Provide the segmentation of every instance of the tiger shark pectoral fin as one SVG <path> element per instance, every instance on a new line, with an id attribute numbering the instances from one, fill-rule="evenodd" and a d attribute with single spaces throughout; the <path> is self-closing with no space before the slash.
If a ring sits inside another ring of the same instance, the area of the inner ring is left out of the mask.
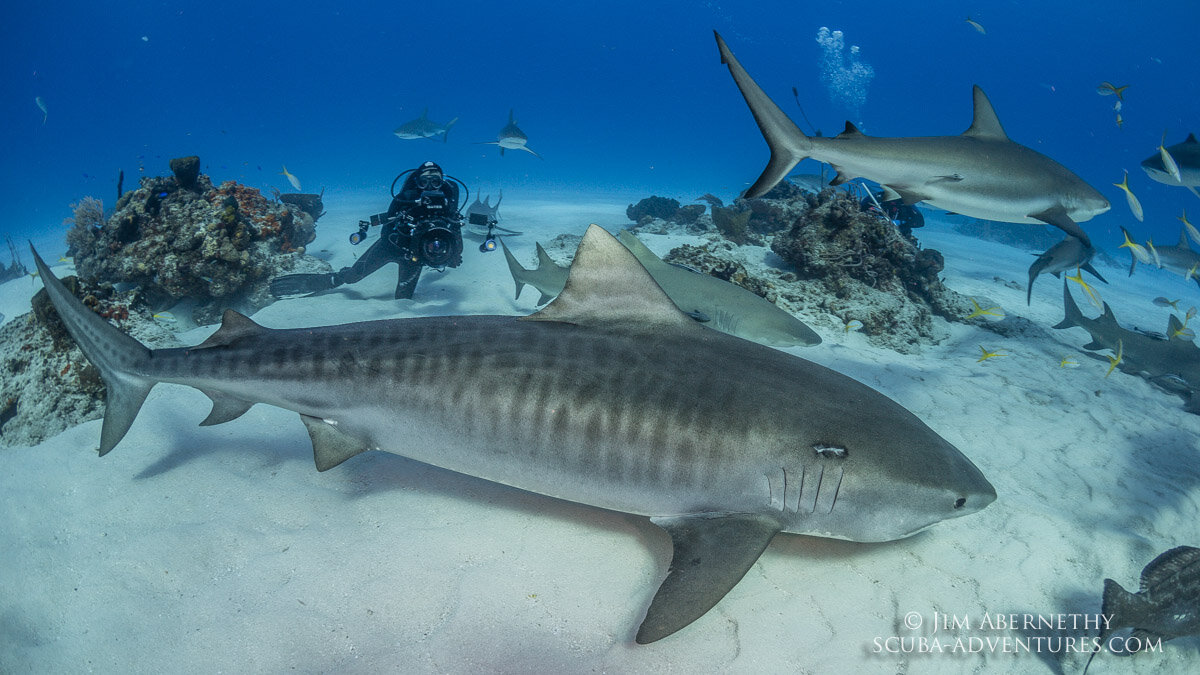
<path id="1" fill-rule="evenodd" d="M 1056 206 L 1039 213 L 1029 215 L 1029 217 L 1059 228 L 1069 235 L 1078 238 L 1087 248 L 1092 246 L 1088 236 L 1076 222 L 1070 217 L 1062 206 Z"/>
<path id="2" fill-rule="evenodd" d="M 636 637 L 636 643 L 647 644 L 672 634 L 699 618 L 714 606 L 740 581 L 782 527 L 775 519 L 759 514 L 735 513 L 703 513 L 680 516 L 656 517 L 650 520 L 668 532 L 673 542 L 673 556 L 667 576 L 656 593 Z"/>

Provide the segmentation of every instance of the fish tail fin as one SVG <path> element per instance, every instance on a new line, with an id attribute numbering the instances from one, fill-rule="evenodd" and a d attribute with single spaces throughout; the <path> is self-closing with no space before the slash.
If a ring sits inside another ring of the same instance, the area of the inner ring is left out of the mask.
<path id="1" fill-rule="evenodd" d="M 502 238 L 497 238 L 500 244 L 515 284 L 515 294 L 514 299 L 519 299 L 525 283 L 524 278 L 528 270 L 519 263 L 507 247 Z"/>
<path id="2" fill-rule="evenodd" d="M 781 181 L 796 164 L 810 156 L 813 146 L 813 140 L 803 133 L 757 84 L 736 59 L 720 35 L 714 31 L 723 64 L 727 65 L 733 78 L 749 107 L 772 153 L 767 166 L 757 180 L 745 193 L 745 198 L 754 198 L 766 193 Z"/>
<path id="3" fill-rule="evenodd" d="M 135 339 L 123 333 L 84 305 L 52 273 L 31 245 L 34 260 L 47 293 L 64 326 L 88 359 L 99 371 L 107 389 L 105 410 L 99 454 L 103 456 L 119 443 L 130 427 L 146 397 L 156 381 L 145 374 L 149 369 L 152 351 Z"/>
<path id="4" fill-rule="evenodd" d="M 1142 598 L 1126 590 L 1114 580 L 1105 578 L 1101 612 L 1107 619 L 1107 628 L 1101 630 L 1100 639 L 1123 627 L 1135 625 L 1136 617 L 1143 609 L 1145 602 Z"/>
<path id="5" fill-rule="evenodd" d="M 1063 329 L 1082 325 L 1083 316 L 1078 306 L 1075 302 L 1070 292 L 1067 281 L 1064 279 L 1063 283 L 1064 293 L 1064 303 L 1065 319 L 1052 327 L 1056 329 Z"/>
<path id="6" fill-rule="evenodd" d="M 443 143 L 448 142 L 448 133 L 451 127 L 457 122 L 459 118 L 455 116 L 451 121 L 447 123 L 443 130 Z"/>

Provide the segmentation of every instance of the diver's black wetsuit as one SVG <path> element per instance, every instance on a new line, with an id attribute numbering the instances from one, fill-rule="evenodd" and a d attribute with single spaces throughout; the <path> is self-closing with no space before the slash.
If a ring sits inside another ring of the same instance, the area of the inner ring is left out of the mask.
<path id="1" fill-rule="evenodd" d="M 400 267 L 394 298 L 409 299 L 413 296 L 423 265 L 412 238 L 414 227 L 425 221 L 435 218 L 445 220 L 456 232 L 461 225 L 461 216 L 458 212 L 459 202 L 459 187 L 453 180 L 446 180 L 437 164 L 428 162 L 409 174 L 385 213 L 373 215 L 370 220 L 360 223 L 359 238 L 372 225 L 381 225 L 381 236 L 354 264 L 331 274 L 294 274 L 281 276 L 270 281 L 270 292 L 277 297 L 316 292 L 359 281 L 389 263 L 395 262 Z M 461 260 L 461 255 L 445 265 L 455 268 Z M 426 180 L 436 174 L 436 187 Z"/>

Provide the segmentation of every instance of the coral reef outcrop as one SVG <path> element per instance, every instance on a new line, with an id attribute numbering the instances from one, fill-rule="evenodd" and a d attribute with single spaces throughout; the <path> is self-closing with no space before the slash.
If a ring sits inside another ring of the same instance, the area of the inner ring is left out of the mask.
<path id="1" fill-rule="evenodd" d="M 291 271 L 328 271 L 328 265 L 313 259 L 289 254 L 302 251 L 315 236 L 315 218 L 306 210 L 320 204 L 319 196 L 304 207 L 266 199 L 258 190 L 229 180 L 215 187 L 208 176 L 198 173 L 199 159 L 192 157 L 172 161 L 173 176 L 143 177 L 138 188 L 122 194 L 112 215 L 105 220 L 98 200 L 86 197 L 73 206 L 75 213 L 67 239 L 79 275 L 86 280 L 136 284 L 157 300 L 156 308 L 167 307 L 187 297 L 197 301 L 196 322 L 211 323 L 228 306 L 252 312 L 273 301 L 265 289 L 268 278 Z"/>

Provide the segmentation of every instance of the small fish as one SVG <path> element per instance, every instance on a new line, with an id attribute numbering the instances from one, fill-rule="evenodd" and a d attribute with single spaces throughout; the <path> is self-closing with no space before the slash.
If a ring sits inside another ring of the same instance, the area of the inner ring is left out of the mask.
<path id="1" fill-rule="evenodd" d="M 1131 593 L 1114 580 L 1105 578 L 1101 613 L 1107 620 L 1097 639 L 1097 643 L 1104 644 L 1109 636 L 1121 629 L 1132 627 L 1133 631 L 1124 645 L 1129 652 L 1157 645 L 1161 650 L 1161 642 L 1180 637 L 1200 634 L 1200 564 L 1200 549 L 1188 546 L 1180 546 L 1165 552 L 1146 565 L 1141 574 L 1139 592 Z M 1099 651 L 1093 651 L 1084 670 L 1085 675 L 1092 659 Z"/>
<path id="2" fill-rule="evenodd" d="M 977 360 L 977 362 L 982 362 L 989 359 L 997 357 L 1006 355 L 1006 353 L 998 350 L 994 352 L 990 352 L 984 347 L 980 344 L 980 349 L 982 354 Z"/>
<path id="3" fill-rule="evenodd" d="M 848 334 L 852 330 L 858 331 L 857 330 L 863 327 L 863 323 L 860 321 L 852 319 L 844 323 L 844 332 Z"/>
<path id="4" fill-rule="evenodd" d="M 1188 308 L 1188 310 L 1185 315 L 1185 321 L 1189 321 L 1196 316 L 1197 312 L 1197 308 L 1194 306 Z"/>
<path id="5" fill-rule="evenodd" d="M 1083 279 L 1081 270 L 1078 267 L 1075 276 L 1066 275 L 1065 279 L 1078 283 L 1083 289 L 1092 304 L 1098 308 L 1104 307 L 1095 289 Z"/>
<path id="6" fill-rule="evenodd" d="M 1111 356 L 1107 357 L 1110 362 L 1110 365 L 1104 377 L 1107 378 L 1111 373 L 1121 362 L 1123 358 L 1123 342 L 1119 338 L 1117 351 L 1115 357 Z"/>
<path id="7" fill-rule="evenodd" d="M 1139 221 L 1144 221 L 1144 216 L 1142 206 L 1137 198 L 1131 190 L 1128 184 L 1128 172 L 1125 171 L 1123 179 L 1121 183 L 1114 183 L 1113 185 L 1123 190 L 1126 196 L 1128 204 L 1135 218 Z"/>
<path id="8" fill-rule="evenodd" d="M 1175 160 L 1165 147 L 1165 139 L 1166 133 L 1165 131 L 1158 147 L 1162 161 L 1167 173 L 1179 184 L 1183 183 L 1179 167 Z"/>
<path id="9" fill-rule="evenodd" d="M 1165 297 L 1160 296 L 1151 301 L 1156 305 L 1162 307 L 1169 307 L 1176 311 L 1178 311 L 1177 303 L 1181 300 L 1170 300 Z"/>
<path id="10" fill-rule="evenodd" d="M 1118 112 L 1116 115 L 1116 123 L 1119 129 L 1123 129 L 1123 116 Z"/>
<path id="11" fill-rule="evenodd" d="M 997 306 L 985 309 L 980 306 L 974 298 L 969 298 L 974 308 L 972 312 L 965 317 L 965 319 L 970 319 L 982 316 L 994 316 L 1003 318 L 1005 315 L 1001 312 L 993 311 L 1002 309 Z"/>
<path id="12" fill-rule="evenodd" d="M 145 42 L 149 42 L 149 40 L 148 36 L 143 35 L 141 38 L 141 41 Z"/>
<path id="13" fill-rule="evenodd" d="M 1195 337 L 1195 333 L 1194 330 L 1186 326 L 1182 326 L 1172 331 L 1170 337 L 1184 339 L 1190 341 L 1194 341 Z"/>
<path id="14" fill-rule="evenodd" d="M 1192 224 L 1188 221 L 1186 213 L 1186 209 L 1184 209 L 1181 216 L 1177 218 L 1182 222 L 1187 233 L 1196 243 L 1200 244 L 1200 231 Z"/>
<path id="15" fill-rule="evenodd" d="M 1122 228 L 1124 239 L 1124 243 L 1119 246 L 1119 248 L 1129 248 L 1133 256 L 1136 260 L 1145 264 L 1150 264 L 1151 260 L 1149 254 L 1143 246 L 1132 241 L 1129 237 L 1129 233 Z"/>
<path id="16" fill-rule="evenodd" d="M 1152 239 L 1147 239 L 1146 248 L 1152 257 L 1154 266 L 1160 269 L 1163 267 L 1160 256 L 1159 256 L 1158 252 L 1154 246 Z"/>
<path id="17" fill-rule="evenodd" d="M 1060 361 L 1059 366 L 1061 368 L 1077 368 L 1080 364 L 1074 360 L 1069 357 L 1065 357 Z"/>
<path id="18" fill-rule="evenodd" d="M 35 103 L 39 109 L 43 112 L 44 116 L 43 120 L 43 124 L 45 124 L 48 117 L 48 109 L 46 104 L 41 96 L 35 96 Z"/>
<path id="19" fill-rule="evenodd" d="M 1198 263 L 1193 264 L 1184 275 L 1185 281 L 1191 280 L 1194 277 L 1200 279 L 1197 275 L 1197 270 L 1200 269 L 1200 262 L 1196 262 Z"/>
<path id="20" fill-rule="evenodd" d="M 279 175 L 284 175 L 296 191 L 301 191 L 301 185 L 299 180 L 296 176 L 292 174 L 286 169 L 286 165 L 284 165 L 282 170 Z"/>
<path id="21" fill-rule="evenodd" d="M 1128 85 L 1118 87 L 1107 81 L 1103 81 L 1096 89 L 1097 93 L 1103 96 L 1114 95 L 1120 100 L 1123 100 L 1123 92 L 1130 86 Z"/>
<path id="22" fill-rule="evenodd" d="M 986 30 L 979 22 L 975 21 L 968 16 L 964 21 L 968 24 L 981 34 L 986 35 Z"/>

